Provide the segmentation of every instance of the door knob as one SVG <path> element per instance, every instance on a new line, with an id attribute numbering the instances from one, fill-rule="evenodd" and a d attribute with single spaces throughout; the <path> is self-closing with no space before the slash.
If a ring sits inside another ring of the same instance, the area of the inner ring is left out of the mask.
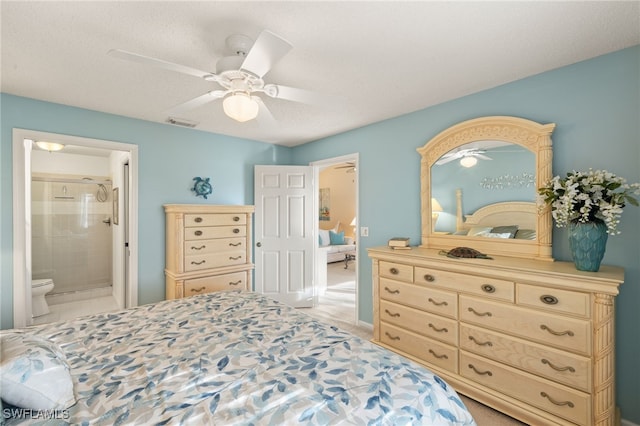
<path id="1" fill-rule="evenodd" d="M 261 247 L 261 243 L 259 241 L 256 245 L 257 247 Z"/>

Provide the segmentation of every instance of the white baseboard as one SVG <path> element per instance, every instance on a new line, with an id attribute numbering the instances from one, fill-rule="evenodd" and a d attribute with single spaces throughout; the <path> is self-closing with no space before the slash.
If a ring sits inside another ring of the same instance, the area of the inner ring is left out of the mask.
<path id="1" fill-rule="evenodd" d="M 627 420 L 623 419 L 621 419 L 621 426 L 640 426 L 640 425 L 637 424 Z"/>
<path id="2" fill-rule="evenodd" d="M 360 326 L 368 329 L 373 330 L 373 325 L 362 321 L 360 320 L 358 320 L 358 326 Z M 633 425 L 628 425 L 631 426 L 635 426 Z"/>

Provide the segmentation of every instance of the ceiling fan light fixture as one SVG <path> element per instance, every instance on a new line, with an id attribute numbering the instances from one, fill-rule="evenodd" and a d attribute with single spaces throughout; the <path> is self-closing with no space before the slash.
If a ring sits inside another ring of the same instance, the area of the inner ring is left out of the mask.
<path id="1" fill-rule="evenodd" d="M 460 164 L 464 167 L 469 168 L 475 166 L 477 163 L 477 158 L 470 156 L 466 156 L 460 159 Z"/>
<path id="2" fill-rule="evenodd" d="M 226 97 L 223 102 L 223 109 L 226 115 L 239 122 L 245 122 L 256 118 L 259 110 L 259 105 L 248 93 L 242 92 L 236 92 Z"/>
<path id="3" fill-rule="evenodd" d="M 62 150 L 65 146 L 64 144 L 54 142 L 44 141 L 36 141 L 36 146 L 41 149 L 44 150 L 51 152 L 58 151 Z"/>

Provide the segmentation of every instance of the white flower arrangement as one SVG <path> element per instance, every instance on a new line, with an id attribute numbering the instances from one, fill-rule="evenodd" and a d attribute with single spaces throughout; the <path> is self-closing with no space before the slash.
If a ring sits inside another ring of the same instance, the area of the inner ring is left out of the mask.
<path id="1" fill-rule="evenodd" d="M 638 202 L 632 195 L 640 194 L 640 183 L 627 184 L 625 179 L 604 170 L 590 170 L 586 173 L 573 171 L 567 174 L 566 178 L 554 177 L 544 186 L 538 189 L 539 199 L 543 203 L 551 205 L 553 217 L 557 227 L 563 227 L 572 222 L 578 222 L 585 223 L 603 221 L 607 225 L 607 234 L 614 235 L 620 233 L 617 229 L 623 209 L 627 203 L 638 206 Z"/>

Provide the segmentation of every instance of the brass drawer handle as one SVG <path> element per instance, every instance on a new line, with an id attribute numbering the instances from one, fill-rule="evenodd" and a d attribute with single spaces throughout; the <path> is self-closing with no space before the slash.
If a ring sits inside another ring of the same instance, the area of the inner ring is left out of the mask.
<path id="1" fill-rule="evenodd" d="M 386 312 L 389 316 L 394 317 L 400 317 L 400 314 L 398 313 L 392 313 L 387 309 L 385 309 L 385 314 Z"/>
<path id="2" fill-rule="evenodd" d="M 570 401 L 564 401 L 560 402 L 553 399 L 545 392 L 541 392 L 540 395 L 544 398 L 546 398 L 552 403 L 559 406 L 563 406 L 566 405 L 571 408 L 574 408 L 574 404 Z"/>
<path id="3" fill-rule="evenodd" d="M 243 245 L 242 244 L 242 242 L 237 242 L 239 243 L 229 243 L 229 246 L 235 247 Z"/>
<path id="4" fill-rule="evenodd" d="M 191 264 L 196 265 L 200 265 L 205 263 L 206 261 L 207 260 L 203 260 L 199 262 L 193 261 L 191 261 Z"/>
<path id="5" fill-rule="evenodd" d="M 436 302 L 434 299 L 430 298 L 427 300 L 436 306 L 448 306 L 448 303 L 446 301 L 440 302 Z"/>
<path id="6" fill-rule="evenodd" d="M 487 293 L 494 293 L 496 290 L 495 286 L 494 286 L 490 284 L 485 284 L 481 286 L 482 291 L 486 292 Z"/>
<path id="7" fill-rule="evenodd" d="M 238 216 L 234 216 L 233 219 L 233 221 L 238 222 L 240 219 L 240 217 Z"/>
<path id="8" fill-rule="evenodd" d="M 544 324 L 539 327 L 543 330 L 545 330 L 554 335 L 559 336 L 567 335 L 573 337 L 574 335 L 575 334 L 571 331 L 570 330 L 559 332 L 553 330 Z"/>
<path id="9" fill-rule="evenodd" d="M 400 271 L 396 268 L 390 268 L 389 272 L 394 275 L 397 275 L 399 272 Z"/>
<path id="10" fill-rule="evenodd" d="M 432 354 L 435 357 L 439 359 L 448 359 L 448 356 L 446 354 L 440 355 L 437 354 L 432 350 L 430 348 L 428 352 Z"/>
<path id="11" fill-rule="evenodd" d="M 569 371 L 573 373 L 575 372 L 575 369 L 574 368 L 570 366 L 562 367 L 558 367 L 556 366 L 546 359 L 542 359 L 541 361 L 543 365 L 544 364 L 549 365 L 551 368 L 557 371 Z"/>
<path id="12" fill-rule="evenodd" d="M 491 312 L 484 312 L 482 313 L 478 312 L 472 308 L 470 307 L 469 306 L 468 311 L 473 313 L 478 316 L 486 316 L 490 317 L 492 316 Z"/>
<path id="13" fill-rule="evenodd" d="M 242 258 L 242 256 L 229 256 L 229 260 L 238 260 Z"/>
<path id="14" fill-rule="evenodd" d="M 468 367 L 474 371 L 476 373 L 480 375 L 485 375 L 492 376 L 492 372 L 487 370 L 488 371 L 480 371 L 475 368 L 472 364 L 468 364 Z"/>
<path id="15" fill-rule="evenodd" d="M 203 218 L 199 217 L 197 217 L 193 220 L 197 223 L 201 223 L 203 220 Z"/>
<path id="16" fill-rule="evenodd" d="M 401 292 L 398 290 L 392 290 L 385 286 L 385 288 L 384 288 L 388 293 L 393 294 L 398 294 Z"/>
<path id="17" fill-rule="evenodd" d="M 448 329 L 446 327 L 440 328 L 435 327 L 432 323 L 430 323 L 427 325 L 435 331 L 438 332 L 443 332 L 447 333 L 448 331 Z"/>
<path id="18" fill-rule="evenodd" d="M 206 289 L 206 287 L 204 286 L 198 289 L 191 289 L 191 292 L 195 292 L 198 293 Z"/>
<path id="19" fill-rule="evenodd" d="M 469 336 L 469 340 L 480 346 L 487 346 L 491 347 L 493 346 L 492 342 L 488 341 L 484 342 L 480 342 L 472 336 Z"/>
<path id="20" fill-rule="evenodd" d="M 194 250 L 200 250 L 206 248 L 206 245 L 203 245 L 199 247 L 192 246 L 191 249 Z"/>
<path id="21" fill-rule="evenodd" d="M 233 282 L 229 282 L 229 285 L 232 286 L 236 286 L 242 283 L 242 280 L 240 280 Z"/>
<path id="22" fill-rule="evenodd" d="M 400 337 L 398 336 L 392 336 L 389 332 L 385 332 L 385 335 L 388 337 L 392 340 L 400 340 Z"/>
<path id="23" fill-rule="evenodd" d="M 550 295 L 542 295 L 541 297 L 540 295 L 540 300 L 544 303 L 550 305 L 554 305 L 558 303 L 558 299 L 554 296 Z"/>
<path id="24" fill-rule="evenodd" d="M 424 278 L 427 282 L 431 282 L 435 281 L 435 277 L 433 275 L 429 274 L 426 274 L 425 273 Z"/>
<path id="25" fill-rule="evenodd" d="M 193 233 L 197 236 L 200 236 L 204 233 L 200 230 L 197 230 Z"/>
<path id="26" fill-rule="evenodd" d="M 233 233 L 238 234 L 240 231 L 240 229 L 236 228 L 234 228 L 233 231 Z"/>

